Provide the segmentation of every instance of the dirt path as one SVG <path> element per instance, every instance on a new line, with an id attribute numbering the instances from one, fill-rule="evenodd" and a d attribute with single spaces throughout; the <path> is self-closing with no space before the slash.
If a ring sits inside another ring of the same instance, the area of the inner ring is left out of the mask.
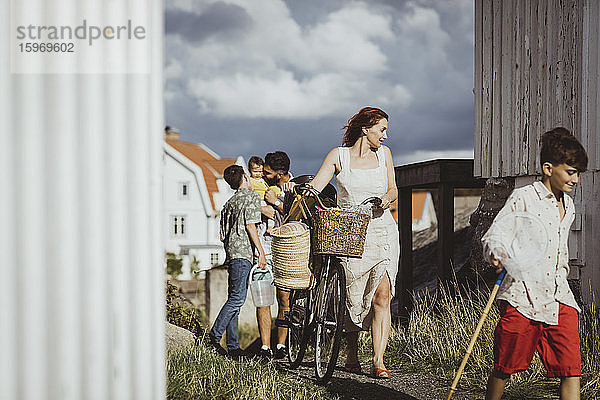
<path id="1" fill-rule="evenodd" d="M 326 386 L 329 392 L 339 395 L 341 400 L 376 400 L 383 399 L 390 400 L 394 399 L 407 400 L 435 400 L 440 399 L 445 400 L 448 392 L 447 387 L 433 376 L 426 374 L 406 374 L 392 371 L 392 379 L 376 379 L 364 374 L 347 373 L 339 363 L 331 380 Z M 300 377 L 314 382 L 314 364 L 309 361 L 304 363 L 296 370 L 289 370 L 287 362 L 277 362 L 278 366 L 292 374 L 296 374 Z M 451 399 L 458 400 L 479 400 L 484 398 L 483 394 L 476 394 L 457 390 Z M 363 365 L 363 371 L 368 371 L 368 365 Z"/>

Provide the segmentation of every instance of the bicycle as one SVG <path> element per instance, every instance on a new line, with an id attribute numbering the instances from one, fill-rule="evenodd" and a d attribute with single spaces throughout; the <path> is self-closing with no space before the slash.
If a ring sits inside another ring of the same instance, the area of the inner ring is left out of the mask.
<path id="1" fill-rule="evenodd" d="M 311 258 L 315 282 L 313 286 L 307 289 L 295 289 L 290 292 L 290 309 L 284 316 L 284 322 L 279 321 L 277 325 L 288 327 L 287 343 L 288 355 L 288 360 L 292 369 L 298 368 L 302 362 L 309 343 L 314 344 L 315 356 L 315 369 L 316 381 L 321 384 L 325 384 L 331 379 L 338 359 L 346 310 L 346 279 L 344 270 L 338 257 L 330 254 L 315 254 L 311 251 Z M 319 202 L 319 193 L 308 187 L 299 186 L 303 193 L 296 195 L 300 207 L 305 207 L 308 211 L 308 207 L 301 204 L 307 195 L 311 195 Z M 315 227 L 313 218 L 310 212 L 303 212 L 304 219 L 311 231 L 312 237 Z M 381 204 L 381 198 L 371 198 L 364 201 L 363 204 L 373 203 L 375 208 Z"/>

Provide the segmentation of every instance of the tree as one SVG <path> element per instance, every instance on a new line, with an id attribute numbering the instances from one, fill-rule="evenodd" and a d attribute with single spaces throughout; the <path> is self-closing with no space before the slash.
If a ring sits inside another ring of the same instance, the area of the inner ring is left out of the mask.
<path id="1" fill-rule="evenodd" d="M 166 273 L 172 279 L 176 280 L 178 276 L 182 274 L 183 260 L 174 253 L 170 252 L 165 252 L 166 264 Z"/>

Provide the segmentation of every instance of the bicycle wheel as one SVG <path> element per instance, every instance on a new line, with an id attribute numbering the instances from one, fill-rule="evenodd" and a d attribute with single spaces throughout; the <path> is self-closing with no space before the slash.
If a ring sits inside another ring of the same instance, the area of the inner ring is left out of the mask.
<path id="1" fill-rule="evenodd" d="M 321 282 L 323 285 L 318 301 L 320 301 L 317 311 L 317 317 L 315 333 L 315 369 L 317 382 L 322 384 L 328 382 L 334 371 L 337 362 L 339 351 L 346 307 L 345 302 L 346 296 L 345 289 L 345 275 L 342 267 L 337 260 L 332 257 L 328 257 L 329 266 L 328 271 Z"/>
<path id="2" fill-rule="evenodd" d="M 293 290 L 290 296 L 290 309 L 288 319 L 289 324 L 287 338 L 288 358 L 291 370 L 297 368 L 301 363 L 306 350 L 308 339 L 308 328 L 310 316 L 310 304 L 311 294 L 309 290 Z"/>

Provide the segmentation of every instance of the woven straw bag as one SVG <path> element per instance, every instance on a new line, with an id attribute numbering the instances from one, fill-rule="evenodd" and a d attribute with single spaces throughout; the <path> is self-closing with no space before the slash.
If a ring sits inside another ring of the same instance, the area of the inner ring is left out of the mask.
<path id="1" fill-rule="evenodd" d="M 318 207 L 315 212 L 315 227 L 314 250 L 315 254 L 324 254 L 358 258 L 362 257 L 369 222 L 371 217 L 367 214 L 335 208 Z"/>
<path id="2" fill-rule="evenodd" d="M 309 269 L 310 249 L 310 231 L 307 225 L 300 222 L 290 222 L 284 224 L 278 228 L 274 228 L 271 233 L 272 238 L 271 249 L 273 257 L 273 264 L 274 280 L 276 285 L 282 287 L 290 289 L 305 289 L 310 287 L 311 283 L 311 273 Z"/>

